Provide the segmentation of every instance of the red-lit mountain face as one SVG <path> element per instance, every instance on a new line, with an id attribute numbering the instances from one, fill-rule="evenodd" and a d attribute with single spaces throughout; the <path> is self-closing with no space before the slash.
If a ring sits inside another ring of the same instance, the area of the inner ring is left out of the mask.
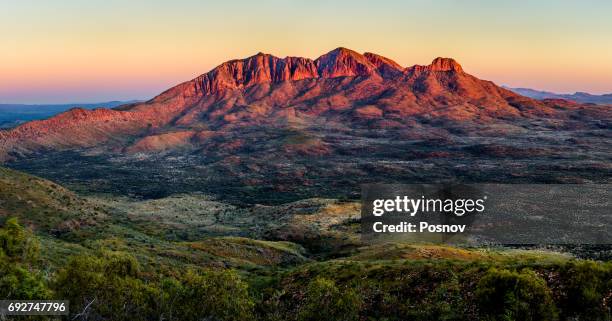
<path id="1" fill-rule="evenodd" d="M 8 131 L 0 131 L 0 159 L 19 165 L 31 155 L 42 155 L 59 151 L 75 151 L 87 155 L 138 155 L 142 158 L 164 155 L 200 155 L 227 165 L 231 172 L 255 183 L 261 166 L 255 164 L 265 155 L 274 155 L 273 160 L 289 159 L 295 161 L 318 157 L 346 157 L 346 162 L 381 153 L 395 159 L 441 159 L 469 157 L 519 158 L 567 155 L 571 151 L 554 151 L 570 143 L 549 141 L 531 144 L 555 132 L 550 139 L 572 139 L 589 145 L 593 136 L 609 135 L 610 108 L 594 105 L 583 105 L 561 100 L 535 100 L 522 96 L 470 75 L 452 58 L 437 58 L 429 65 L 404 68 L 392 60 L 372 53 L 360 54 L 346 48 L 338 48 L 314 60 L 297 57 L 280 58 L 262 53 L 240 60 L 231 60 L 196 78 L 173 87 L 147 102 L 106 109 L 89 110 L 75 109 L 46 120 L 30 122 Z M 289 166 L 288 175 L 307 176 L 308 169 Z M 583 137 L 584 131 L 598 131 Z"/>
<path id="2" fill-rule="evenodd" d="M 326 123 L 335 126 L 365 126 L 371 128 L 413 128 L 419 120 L 470 122 L 483 125 L 537 117 L 564 119 L 581 106 L 542 102 L 523 97 L 465 73 L 456 61 L 445 58 L 437 58 L 429 65 L 404 68 L 392 60 L 372 53 L 360 54 L 348 49 L 338 48 L 314 60 L 297 57 L 280 58 L 262 53 L 242 60 L 231 60 L 196 78 L 171 88 L 148 102 L 109 110 L 102 109 L 91 111 L 76 109 L 47 120 L 31 122 L 9 131 L 0 132 L 0 158 L 7 159 L 14 155 L 52 149 L 67 149 L 87 147 L 112 147 L 116 150 L 124 148 L 126 152 L 149 151 L 172 148 L 186 144 L 200 145 L 219 132 L 256 125 L 300 127 L 322 126 Z M 582 107 L 582 113 L 600 113 L 596 108 Z"/>

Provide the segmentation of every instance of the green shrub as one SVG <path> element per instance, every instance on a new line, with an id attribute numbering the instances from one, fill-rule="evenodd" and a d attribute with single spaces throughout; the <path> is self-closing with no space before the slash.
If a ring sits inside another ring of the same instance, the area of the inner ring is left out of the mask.
<path id="1" fill-rule="evenodd" d="M 562 316 L 568 318 L 578 317 L 587 320 L 605 320 L 609 313 L 609 306 L 612 302 L 605 302 L 612 299 L 612 269 L 610 264 L 605 265 L 591 261 L 575 261 L 567 264 L 561 268 L 559 277 L 562 283 L 560 305 L 562 308 Z"/>
<path id="2" fill-rule="evenodd" d="M 424 298 L 423 302 L 419 305 L 419 309 L 415 309 L 411 316 L 412 316 L 417 320 L 448 321 L 453 320 L 463 320 L 470 319 L 464 314 L 465 308 L 465 298 L 458 279 L 456 275 L 451 275 L 451 277 L 440 284 L 428 295 Z"/>
<path id="3" fill-rule="evenodd" d="M 38 261 L 39 243 L 33 234 L 19 225 L 17 219 L 13 218 L 7 220 L 0 230 L 0 299 L 20 299 L 25 300 L 46 299 L 50 297 L 51 293 L 47 287 L 42 277 L 34 267 Z"/>
<path id="4" fill-rule="evenodd" d="M 502 320 L 506 321 L 515 320 L 538 321 L 557 320 L 557 311 L 552 299 L 552 295 L 544 280 L 538 276 L 533 271 L 527 270 L 516 272 L 506 270 L 490 269 L 482 278 L 477 285 L 476 294 L 480 311 L 487 320 Z"/>
<path id="5" fill-rule="evenodd" d="M 32 272 L 29 270 L 13 263 L 0 262 L 0 299 L 6 299 L 35 300 L 46 299 L 50 298 L 51 294 L 42 278 L 38 273 Z"/>
<path id="6" fill-rule="evenodd" d="M 298 315 L 298 320 L 303 321 L 317 321 L 323 319 L 345 321 L 358 320 L 362 302 L 360 296 L 352 289 L 342 289 L 337 286 L 334 281 L 323 278 L 317 278 L 310 283 L 306 291 L 303 305 Z"/>
<path id="7" fill-rule="evenodd" d="M 219 320 L 230 321 L 253 320 L 253 315 L 254 301 L 249 295 L 247 286 L 236 272 L 232 270 L 223 270 L 219 271 L 207 271 L 203 273 L 198 273 L 191 271 L 187 273 L 182 281 L 181 289 L 172 288 L 172 292 L 179 294 L 176 300 L 177 306 L 174 311 L 180 316 L 178 320 Z"/>
<path id="8" fill-rule="evenodd" d="M 106 252 L 104 257 L 105 259 L 105 274 L 109 276 L 114 276 L 112 275 L 137 278 L 140 273 L 140 266 L 137 260 L 132 256 L 124 253 L 118 252 Z"/>
<path id="9" fill-rule="evenodd" d="M 145 283 L 137 278 L 138 265 L 134 258 L 124 253 L 105 253 L 99 257 L 87 256 L 78 256 L 71 258 L 65 267 L 59 271 L 55 285 L 59 297 L 70 300 L 73 317 L 79 314 L 84 318 L 88 317 L 92 319 L 132 320 L 143 320 L 152 319 L 154 314 L 158 311 L 154 302 L 158 295 L 156 288 Z"/>
<path id="10" fill-rule="evenodd" d="M 66 266 L 59 271 L 55 285 L 59 297 L 70 300 L 72 317 L 81 319 L 138 320 L 222 320 L 233 321 L 252 320 L 254 303 L 248 292 L 247 286 L 235 271 L 208 271 L 201 273 L 189 272 L 180 280 L 169 278 L 163 278 L 158 282 L 147 282 L 140 274 L 140 266 L 133 256 L 119 252 L 105 252 L 98 256 L 78 256 L 71 258 Z"/>
<path id="11" fill-rule="evenodd" d="M 27 263 L 33 263 L 38 260 L 39 249 L 40 247 L 39 243 L 31 231 L 24 229 L 18 222 L 16 218 L 9 218 L 0 230 L 0 257 L 5 257 L 5 259 L 12 262 Z"/>

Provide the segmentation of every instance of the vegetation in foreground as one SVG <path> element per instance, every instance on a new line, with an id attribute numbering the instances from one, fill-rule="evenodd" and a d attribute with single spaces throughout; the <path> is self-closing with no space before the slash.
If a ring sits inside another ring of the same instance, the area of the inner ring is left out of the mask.
<path id="1" fill-rule="evenodd" d="M 311 199 L 281 205 L 243 208 L 214 201 L 203 195 L 178 195 L 168 198 L 139 201 L 80 196 L 54 183 L 22 173 L 0 168 L 0 299 L 70 299 L 70 320 L 434 320 L 610 320 L 612 262 L 573 259 L 571 255 L 547 251 L 494 248 L 460 248 L 436 245 L 392 244 L 365 245 L 359 242 L 357 216 L 358 204 L 333 200 Z"/>
<path id="2" fill-rule="evenodd" d="M 459 260 L 453 259 L 356 261 L 348 259 L 308 263 L 285 269 L 270 269 L 250 272 L 224 268 L 191 268 L 155 273 L 127 252 L 102 250 L 98 252 L 70 257 L 65 264 L 52 271 L 39 256 L 39 240 L 28 230 L 19 225 L 16 219 L 8 219 L 0 230 L 0 299 L 70 299 L 70 320 L 317 320 L 323 318 L 331 320 L 609 320 L 612 294 L 612 264 L 585 260 L 542 260 L 542 264 L 527 260 Z"/>

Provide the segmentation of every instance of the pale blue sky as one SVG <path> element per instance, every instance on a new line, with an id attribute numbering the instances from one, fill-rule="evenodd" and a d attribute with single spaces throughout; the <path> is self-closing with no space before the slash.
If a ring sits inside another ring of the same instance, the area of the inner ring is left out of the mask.
<path id="1" fill-rule="evenodd" d="M 100 1 L 0 1 L 0 35 L 4 50 L 0 50 L 0 103 L 43 103 L 148 98 L 175 84 L 192 78 L 229 59 L 245 57 L 261 51 L 281 56 L 292 55 L 314 58 L 338 46 L 344 46 L 360 52 L 369 51 L 384 55 L 405 66 L 428 63 L 437 56 L 454 57 L 470 74 L 502 84 L 563 92 L 584 91 L 599 93 L 612 91 L 612 1 L 450 1 L 264 1 Z"/>

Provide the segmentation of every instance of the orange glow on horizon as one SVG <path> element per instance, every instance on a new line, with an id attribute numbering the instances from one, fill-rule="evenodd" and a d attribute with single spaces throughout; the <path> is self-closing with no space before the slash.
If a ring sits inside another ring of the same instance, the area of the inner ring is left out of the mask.
<path id="1" fill-rule="evenodd" d="M 236 1 L 223 4 L 204 4 L 193 1 L 182 1 L 178 4 L 152 2 L 146 9 L 144 4 L 94 1 L 78 5 L 70 1 L 60 1 L 53 6 L 43 1 L 3 4 L 0 13 L 0 32 L 5 50 L 0 51 L 0 102 L 66 102 L 78 100 L 146 99 L 173 85 L 193 78 L 230 59 L 243 58 L 261 51 L 283 57 L 288 55 L 315 58 L 336 47 L 343 46 L 359 52 L 371 51 L 390 58 L 405 66 L 430 63 L 435 56 L 454 57 L 470 74 L 505 85 L 563 92 L 586 91 L 594 93 L 612 93 L 612 24 L 606 14 L 612 11 L 612 4 L 605 1 L 543 1 L 539 4 L 517 2 L 512 5 L 473 0 L 459 3 L 450 0 L 433 3 L 388 0 L 375 6 L 366 2 L 297 2 L 265 1 L 258 3 Z"/>

